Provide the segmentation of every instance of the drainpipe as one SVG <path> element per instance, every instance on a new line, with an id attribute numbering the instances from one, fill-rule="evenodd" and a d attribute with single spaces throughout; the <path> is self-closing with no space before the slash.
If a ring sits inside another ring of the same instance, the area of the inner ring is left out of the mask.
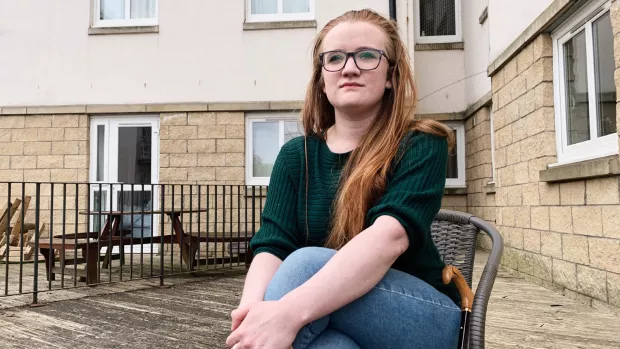
<path id="1" fill-rule="evenodd" d="M 390 18 L 395 21 L 396 21 L 396 0 L 389 0 L 389 10 Z"/>

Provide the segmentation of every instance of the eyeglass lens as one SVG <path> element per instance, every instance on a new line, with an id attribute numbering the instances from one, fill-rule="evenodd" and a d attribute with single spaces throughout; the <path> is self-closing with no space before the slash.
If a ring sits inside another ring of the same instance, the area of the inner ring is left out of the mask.
<path id="1" fill-rule="evenodd" d="M 380 52 L 373 50 L 363 50 L 355 52 L 354 59 L 357 66 L 360 70 L 371 70 L 377 68 L 380 62 L 381 56 Z M 343 69 L 347 60 L 347 55 L 345 52 L 335 51 L 325 53 L 323 63 L 325 69 L 329 71 L 337 71 Z"/>

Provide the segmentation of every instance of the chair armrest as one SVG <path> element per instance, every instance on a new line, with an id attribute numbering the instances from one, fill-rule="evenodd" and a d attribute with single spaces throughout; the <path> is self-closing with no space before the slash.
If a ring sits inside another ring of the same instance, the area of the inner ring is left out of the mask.
<path id="1" fill-rule="evenodd" d="M 472 311 L 470 330 L 470 349 L 483 349 L 485 346 L 485 328 L 487 308 L 491 293 L 497 274 L 501 260 L 504 245 L 502 236 L 492 225 L 483 220 L 476 217 L 472 217 L 469 222 L 488 235 L 492 240 L 492 248 L 489 256 L 476 288 L 476 291 L 474 300 L 475 306 Z"/>
<path id="2" fill-rule="evenodd" d="M 455 266 L 451 265 L 447 265 L 443 270 L 442 277 L 444 284 L 448 284 L 453 281 L 455 284 L 460 295 L 461 301 L 461 309 L 464 311 L 471 311 L 473 306 L 474 298 L 474 294 L 468 285 L 466 281 L 460 271 Z"/>

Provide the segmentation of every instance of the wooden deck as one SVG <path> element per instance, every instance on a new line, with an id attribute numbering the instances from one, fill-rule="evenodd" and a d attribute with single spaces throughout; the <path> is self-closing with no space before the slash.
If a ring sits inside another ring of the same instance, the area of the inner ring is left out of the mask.
<path id="1" fill-rule="evenodd" d="M 125 347 L 136 348 L 224 348 L 223 343 L 229 331 L 229 313 L 238 303 L 246 269 L 237 267 L 225 272 L 221 271 L 194 278 L 195 282 L 181 282 L 169 287 L 162 288 L 150 286 L 140 290 L 55 302 L 39 308 L 22 307 L 0 310 L 0 348 L 67 348 L 76 347 L 99 348 Z M 585 305 L 541 287 L 502 272 L 496 282 L 489 306 L 487 328 L 487 348 L 597 348 L 620 348 L 620 317 Z M 485 253 L 480 253 L 477 259 L 477 271 L 486 257 Z"/>

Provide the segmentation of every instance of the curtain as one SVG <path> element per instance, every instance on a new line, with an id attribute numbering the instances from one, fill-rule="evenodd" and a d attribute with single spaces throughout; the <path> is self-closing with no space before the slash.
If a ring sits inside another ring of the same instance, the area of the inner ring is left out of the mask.
<path id="1" fill-rule="evenodd" d="M 309 4 L 309 0 L 283 0 L 283 12 L 286 13 L 306 13 L 310 11 Z"/>
<path id="2" fill-rule="evenodd" d="M 420 0 L 420 36 L 435 36 L 456 35 L 455 1 L 456 0 Z"/>
<path id="3" fill-rule="evenodd" d="M 105 20 L 114 19 L 123 19 L 127 18 L 126 10 L 126 2 L 129 1 L 130 9 L 130 14 L 129 18 L 151 18 L 155 17 L 156 7 L 157 0 L 101 0 L 100 18 Z"/>
<path id="4" fill-rule="evenodd" d="M 125 16 L 125 0 L 100 0 L 100 19 L 104 20 L 115 19 L 123 19 Z"/>
<path id="5" fill-rule="evenodd" d="M 131 0 L 131 18 L 151 18 L 155 17 L 156 0 Z"/>
<path id="6" fill-rule="evenodd" d="M 278 14 L 278 0 L 251 0 L 251 14 Z"/>

